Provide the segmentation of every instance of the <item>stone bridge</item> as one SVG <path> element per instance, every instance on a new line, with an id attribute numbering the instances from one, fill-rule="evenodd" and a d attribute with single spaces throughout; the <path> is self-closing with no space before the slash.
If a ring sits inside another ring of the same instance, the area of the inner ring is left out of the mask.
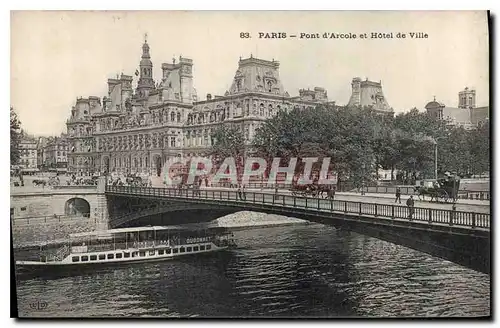
<path id="1" fill-rule="evenodd" d="M 30 220 L 34 217 L 65 216 L 80 222 L 78 228 L 91 230 L 131 226 L 180 224 L 209 221 L 239 211 L 250 211 L 282 215 L 335 226 L 340 229 L 346 229 L 413 248 L 472 268 L 484 272 L 490 272 L 490 214 L 434 208 L 416 207 L 411 219 L 408 218 L 408 207 L 394 205 L 336 200 L 327 200 L 261 192 L 245 192 L 245 199 L 240 199 L 235 191 L 222 190 L 180 191 L 174 189 L 106 186 L 104 178 L 100 178 L 98 186 L 62 186 L 58 188 L 33 191 L 12 190 L 11 195 L 11 214 L 13 222 L 21 234 L 29 228 L 33 231 L 46 228 L 49 233 L 62 225 L 55 223 L 53 228 L 46 227 L 48 220 Z M 64 222 L 68 234 L 76 226 L 71 222 Z M 92 225 L 85 228 L 79 218 L 87 218 Z M 36 228 L 32 222 L 42 222 Z M 61 235 L 66 232 L 61 230 Z"/>
<path id="2" fill-rule="evenodd" d="M 23 226 L 31 219 L 32 225 L 36 222 L 47 222 L 47 219 L 43 220 L 34 220 L 44 218 L 59 218 L 63 217 L 68 218 L 85 218 L 95 223 L 90 229 L 107 229 L 109 223 L 106 197 L 104 192 L 105 184 L 105 180 L 102 180 L 98 186 L 58 186 L 51 188 L 25 188 L 21 187 L 11 189 L 10 204 L 12 221 L 13 225 L 21 221 Z"/>
<path id="3" fill-rule="evenodd" d="M 490 214 L 416 207 L 410 220 L 408 207 L 403 206 L 301 197 L 260 192 L 246 192 L 241 200 L 236 191 L 220 190 L 181 191 L 174 189 L 156 188 L 105 186 L 108 205 L 109 226 L 113 228 L 126 226 L 161 225 L 210 221 L 221 216 L 245 210 L 294 217 L 347 229 L 406 246 L 438 256 L 483 272 L 490 272 Z"/>

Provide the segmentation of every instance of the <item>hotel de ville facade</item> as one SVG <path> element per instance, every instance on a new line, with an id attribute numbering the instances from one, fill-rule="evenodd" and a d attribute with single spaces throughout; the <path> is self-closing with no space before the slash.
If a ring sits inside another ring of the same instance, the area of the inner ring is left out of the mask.
<path id="1" fill-rule="evenodd" d="M 68 164 L 68 172 L 78 175 L 88 175 L 97 173 L 140 174 L 160 175 L 164 162 L 174 157 L 204 156 L 208 153 L 212 144 L 211 135 L 212 131 L 222 124 L 232 124 L 238 127 L 244 134 L 246 142 L 250 143 L 260 124 L 282 110 L 288 111 L 294 108 L 307 110 L 314 108 L 318 103 L 328 103 L 327 92 L 322 88 L 316 87 L 312 90 L 304 89 L 299 90 L 299 96 L 292 97 L 285 91 L 279 76 L 279 62 L 253 58 L 240 59 L 230 89 L 222 96 L 214 96 L 207 94 L 205 100 L 198 99 L 193 80 L 193 60 L 182 57 L 172 63 L 162 63 L 162 75 L 160 81 L 155 81 L 153 74 L 153 64 L 150 58 L 150 47 L 146 40 L 142 46 L 142 53 L 139 68 L 135 73 L 138 78 L 136 89 L 132 88 L 133 76 L 123 74 L 115 79 L 108 79 L 108 95 L 102 98 L 91 96 L 77 99 L 67 123 L 67 129 L 69 145 Z M 388 111 L 393 109 L 383 108 Z"/>

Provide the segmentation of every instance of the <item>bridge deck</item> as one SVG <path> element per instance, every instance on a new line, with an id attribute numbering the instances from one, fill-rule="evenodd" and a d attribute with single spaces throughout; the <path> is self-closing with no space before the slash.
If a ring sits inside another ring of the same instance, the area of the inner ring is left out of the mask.
<path id="1" fill-rule="evenodd" d="M 149 196 L 192 201 L 196 199 L 202 203 L 206 201 L 237 205 L 242 207 L 246 204 L 254 206 L 260 205 L 272 208 L 279 208 L 296 209 L 302 212 L 306 211 L 312 213 L 331 213 L 360 216 L 364 217 L 425 224 L 427 227 L 432 226 L 440 227 L 447 226 L 470 230 L 490 231 L 490 214 L 473 212 L 431 208 L 415 207 L 413 215 L 409 218 L 409 208 L 401 205 L 358 202 L 339 200 L 334 200 L 257 192 L 244 191 L 242 200 L 236 191 L 220 190 L 182 190 L 166 188 L 116 186 L 106 186 L 106 194 L 130 196 Z"/>

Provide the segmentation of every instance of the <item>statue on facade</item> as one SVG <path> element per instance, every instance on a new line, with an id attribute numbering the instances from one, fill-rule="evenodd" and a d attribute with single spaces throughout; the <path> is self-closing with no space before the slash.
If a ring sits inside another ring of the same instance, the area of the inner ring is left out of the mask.
<path id="1" fill-rule="evenodd" d="M 132 141 L 132 147 L 133 149 L 137 149 L 138 145 L 137 139 L 137 135 L 135 135 L 131 138 L 133 138 Z"/>
<path id="2" fill-rule="evenodd" d="M 139 134 L 138 139 L 138 143 L 139 149 L 143 149 L 144 147 L 144 139 L 142 134 Z"/>
<path id="3" fill-rule="evenodd" d="M 164 144 L 163 133 L 159 135 L 158 138 L 158 146 L 161 150 L 162 149 L 164 148 Z"/>
<path id="4" fill-rule="evenodd" d="M 152 138 L 152 140 L 153 148 L 157 148 L 158 146 L 158 134 L 155 133 Z"/>

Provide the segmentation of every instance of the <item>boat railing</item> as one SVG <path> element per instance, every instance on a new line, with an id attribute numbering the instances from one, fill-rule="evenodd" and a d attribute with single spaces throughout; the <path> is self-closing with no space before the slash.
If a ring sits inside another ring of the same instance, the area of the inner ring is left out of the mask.
<path id="1" fill-rule="evenodd" d="M 43 255 L 41 257 L 43 262 L 50 262 L 61 261 L 67 256 L 70 254 L 70 249 L 68 245 L 64 245 L 57 250 L 55 254 L 51 254 Z"/>
<path id="2" fill-rule="evenodd" d="M 143 241 L 141 242 L 134 242 L 133 245 L 134 248 L 139 248 L 137 249 L 145 248 L 149 248 L 153 247 L 159 243 L 155 243 L 155 241 Z"/>

